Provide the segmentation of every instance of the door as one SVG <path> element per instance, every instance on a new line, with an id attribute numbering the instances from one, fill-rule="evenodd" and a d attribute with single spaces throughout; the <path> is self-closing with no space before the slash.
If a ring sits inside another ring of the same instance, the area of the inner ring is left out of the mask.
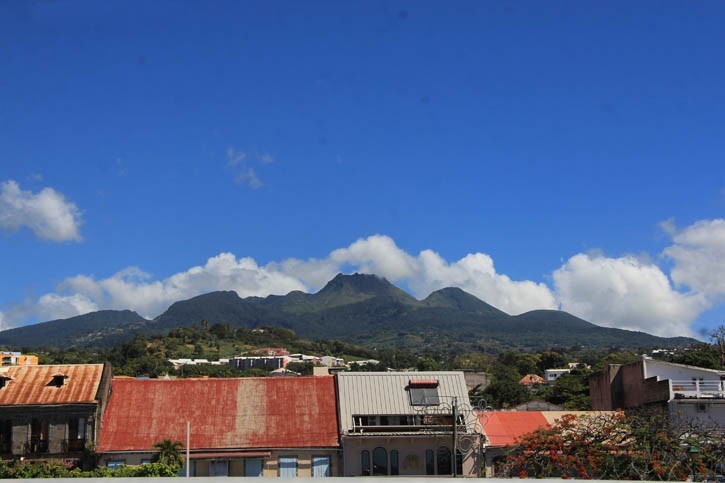
<path id="1" fill-rule="evenodd" d="M 313 472 L 312 477 L 331 477 L 330 456 L 313 456 L 312 460 Z"/>
<path id="2" fill-rule="evenodd" d="M 261 477 L 262 475 L 263 462 L 262 458 L 249 458 L 245 460 L 245 477 Z"/>

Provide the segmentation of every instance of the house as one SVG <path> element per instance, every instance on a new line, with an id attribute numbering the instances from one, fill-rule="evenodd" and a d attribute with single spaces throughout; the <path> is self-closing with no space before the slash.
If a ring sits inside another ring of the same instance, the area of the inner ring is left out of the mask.
<path id="1" fill-rule="evenodd" d="M 282 368 L 285 368 L 290 360 L 289 356 L 239 356 L 239 357 L 228 358 L 228 364 L 232 367 L 239 370 L 262 369 L 262 370 L 271 371 Z"/>
<path id="2" fill-rule="evenodd" d="M 571 372 L 572 369 L 567 368 L 563 369 L 546 369 L 545 372 L 544 379 L 547 384 L 553 384 L 557 379 L 563 375 Z"/>
<path id="3" fill-rule="evenodd" d="M 103 421 L 103 428 L 97 449 L 101 465 L 111 467 L 143 464 L 151 459 L 155 443 L 168 439 L 186 444 L 188 421 L 189 431 L 190 475 L 196 476 L 337 476 L 340 470 L 340 450 L 335 401 L 335 389 L 333 376 L 318 377 L 240 378 L 216 379 L 139 380 L 114 378 L 112 394 Z"/>
<path id="4" fill-rule="evenodd" d="M 497 466 L 505 462 L 507 456 L 516 445 L 518 439 L 537 430 L 550 427 L 565 415 L 588 416 L 596 416 L 614 413 L 587 411 L 487 411 L 476 413 L 485 436 L 484 453 L 484 464 L 483 477 L 497 477 Z"/>
<path id="5" fill-rule="evenodd" d="M 289 351 L 285 348 L 278 347 L 274 348 L 266 347 L 268 348 L 262 348 L 249 351 L 249 353 L 253 355 L 264 356 L 289 356 Z"/>
<path id="6" fill-rule="evenodd" d="M 0 455 L 2 459 L 19 458 L 32 461 L 39 460 L 78 460 L 82 458 L 86 449 L 95 445 L 102 417 L 108 398 L 111 375 L 110 365 L 94 364 L 78 365 L 27 365 L 3 367 L 0 373 Z"/>
<path id="7" fill-rule="evenodd" d="M 476 419 L 471 409 L 463 372 L 341 372 L 336 375 L 337 380 L 340 435 L 344 458 L 344 476 L 429 475 L 453 475 L 478 476 L 480 436 L 476 431 Z"/>
<path id="8" fill-rule="evenodd" d="M 641 360 L 629 364 L 619 365 L 611 365 L 606 369 L 591 375 L 589 380 L 592 409 L 599 410 L 649 408 L 667 412 L 672 419 L 684 422 L 714 423 L 725 427 L 725 371 L 721 371 L 693 366 L 656 360 L 644 356 Z"/>
<path id="9" fill-rule="evenodd" d="M 0 365 L 4 366 L 13 365 L 38 365 L 38 357 L 34 355 L 25 355 L 20 352 L 2 351 L 0 354 Z"/>
<path id="10" fill-rule="evenodd" d="M 546 381 L 542 377 L 536 374 L 528 374 L 521 378 L 522 379 L 518 382 L 522 385 L 529 387 L 544 383 Z"/>

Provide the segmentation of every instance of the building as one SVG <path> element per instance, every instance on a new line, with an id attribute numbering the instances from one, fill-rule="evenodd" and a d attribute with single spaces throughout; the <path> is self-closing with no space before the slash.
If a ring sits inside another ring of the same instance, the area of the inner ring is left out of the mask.
<path id="1" fill-rule="evenodd" d="M 672 419 L 686 422 L 713 423 L 725 427 L 725 372 L 711 369 L 656 360 L 644 357 L 635 363 L 620 365 L 611 365 L 606 369 L 591 375 L 589 379 L 592 408 L 596 410 L 630 409 L 647 408 L 667 412 Z"/>
<path id="2" fill-rule="evenodd" d="M 560 377 L 564 374 L 567 374 L 571 372 L 571 369 L 568 368 L 564 369 L 546 369 L 544 379 L 547 384 L 552 384 Z"/>
<path id="3" fill-rule="evenodd" d="M 529 387 L 542 384 L 546 381 L 541 376 L 534 374 L 526 374 L 519 382 L 520 384 Z"/>
<path id="4" fill-rule="evenodd" d="M 289 356 L 289 351 L 285 348 L 272 348 L 266 347 L 268 348 L 262 348 L 249 351 L 249 354 L 260 356 Z"/>
<path id="5" fill-rule="evenodd" d="M 268 371 L 273 371 L 281 368 L 285 368 L 290 360 L 289 356 L 242 356 L 238 357 L 229 358 L 228 363 L 231 367 L 241 370 L 260 369 Z"/>
<path id="6" fill-rule="evenodd" d="M 20 352 L 2 351 L 0 354 L 0 366 L 19 365 L 38 365 L 38 357 L 34 355 L 25 355 Z"/>
<path id="7" fill-rule="evenodd" d="M 114 378 L 112 395 L 103 421 L 103 429 L 97 451 L 103 466 L 136 465 L 150 461 L 155 443 L 168 439 L 186 444 L 186 427 L 189 422 L 190 475 L 198 476 L 337 476 L 340 470 L 340 450 L 335 402 L 335 390 L 333 376 L 319 377 L 242 378 L 214 379 L 140 380 Z"/>
<path id="8" fill-rule="evenodd" d="M 21 458 L 28 460 L 80 460 L 85 450 L 95 445 L 102 417 L 108 398 L 111 375 L 110 365 L 88 364 L 84 365 L 44 365 L 10 366 L 2 369 L 0 373 L 0 455 L 2 459 Z"/>
<path id="9" fill-rule="evenodd" d="M 337 374 L 340 436 L 344 457 L 344 476 L 429 475 L 452 475 L 477 476 L 479 468 L 479 451 L 480 437 L 476 430 L 477 421 L 471 409 L 463 372 L 413 372 L 409 373 L 381 372 L 343 372 Z"/>

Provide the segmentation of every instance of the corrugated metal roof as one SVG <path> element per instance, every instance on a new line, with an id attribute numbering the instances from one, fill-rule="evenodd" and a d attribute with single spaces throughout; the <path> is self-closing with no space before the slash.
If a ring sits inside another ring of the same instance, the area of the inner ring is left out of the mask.
<path id="1" fill-rule="evenodd" d="M 0 405 L 28 405 L 51 404 L 94 403 L 103 372 L 103 364 L 85 364 L 83 365 L 48 365 L 26 366 L 11 366 L 2 374 L 11 378 L 0 391 Z M 48 385 L 58 373 L 63 375 L 63 386 Z"/>
<path id="2" fill-rule="evenodd" d="M 421 414 L 425 407 L 412 405 L 408 389 L 410 380 L 438 380 L 438 392 L 441 403 L 451 405 L 453 397 L 457 397 L 459 406 L 466 407 L 470 405 L 463 372 L 403 372 L 399 373 L 375 372 L 344 372 L 338 374 L 338 387 L 340 422 L 342 431 L 347 432 L 353 430 L 353 415 L 412 415 Z"/>
<path id="3" fill-rule="evenodd" d="M 98 447 L 99 452 L 151 449 L 154 444 L 164 439 L 186 442 L 186 421 L 191 423 L 190 449 L 292 448 L 301 447 L 339 447 L 335 400 L 334 380 L 330 375 L 321 377 L 143 380 L 113 379 L 112 392 L 104 417 Z"/>

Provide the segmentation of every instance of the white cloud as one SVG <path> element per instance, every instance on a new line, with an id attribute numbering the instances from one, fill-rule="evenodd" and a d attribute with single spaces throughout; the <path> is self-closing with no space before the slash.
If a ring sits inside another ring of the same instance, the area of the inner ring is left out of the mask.
<path id="1" fill-rule="evenodd" d="M 235 150 L 232 146 L 227 149 L 227 166 L 231 168 L 235 167 L 243 161 L 247 157 L 247 153 L 245 152 Z"/>
<path id="2" fill-rule="evenodd" d="M 74 203 L 67 201 L 63 195 L 51 188 L 45 188 L 37 193 L 21 190 L 17 182 L 10 180 L 0 184 L 0 229 L 13 231 L 23 227 L 30 228 L 38 238 L 59 242 L 66 241 L 81 241 L 81 236 L 79 230 L 82 223 L 80 211 Z"/>
<path id="3" fill-rule="evenodd" d="M 249 167 L 244 169 L 237 174 L 234 181 L 238 184 L 246 184 L 255 189 L 261 187 L 263 183 L 261 181 L 256 172 L 253 168 Z"/>
<path id="4" fill-rule="evenodd" d="M 671 223 L 674 244 L 665 250 L 665 256 L 674 261 L 671 281 L 666 273 L 646 255 L 612 258 L 597 252 L 574 255 L 552 274 L 554 290 L 545 284 L 527 280 L 515 280 L 497 271 L 491 256 L 481 252 L 471 253 L 457 260 L 449 261 L 431 249 L 412 254 L 402 249 L 389 236 L 377 235 L 359 239 L 348 246 L 333 250 L 324 258 L 303 260 L 292 258 L 259 266 L 253 258 L 238 258 L 230 253 L 221 253 L 196 266 L 163 279 L 157 279 L 135 267 L 129 267 L 106 278 L 78 275 L 64 279 L 54 291 L 34 300 L 11 305 L 0 316 L 0 324 L 16 324 L 32 318 L 44 320 L 74 315 L 103 308 L 135 310 L 145 317 L 156 316 L 174 302 L 215 290 L 235 290 L 241 297 L 288 293 L 293 290 L 316 292 L 338 272 L 349 273 L 355 271 L 380 275 L 397 284 L 407 287 L 417 298 L 422 299 L 435 290 L 450 286 L 459 287 L 510 314 L 517 314 L 536 309 L 562 309 L 599 325 L 645 331 L 663 336 L 692 335 L 690 326 L 702 312 L 712 307 L 725 293 L 722 279 L 725 237 L 725 220 L 701 221 L 680 231 Z M 678 286 L 690 287 L 691 291 L 678 290 Z"/>
<path id="5" fill-rule="evenodd" d="M 615 258 L 583 254 L 577 254 L 569 259 L 564 265 L 553 273 L 554 284 L 562 309 L 596 324 L 604 326 L 643 331 L 664 336 L 691 335 L 690 325 L 708 306 L 701 295 L 680 293 L 672 287 L 668 278 L 658 266 L 630 256 Z"/>
<path id="6" fill-rule="evenodd" d="M 674 244 L 664 250 L 664 255 L 675 262 L 671 273 L 672 280 L 679 286 L 685 286 L 704 295 L 713 302 L 725 300 L 725 219 L 699 221 L 678 232 L 674 230 L 672 232 Z"/>
<path id="7" fill-rule="evenodd" d="M 268 153 L 264 153 L 260 155 L 259 154 L 258 159 L 261 164 L 271 164 L 275 162 L 275 157 Z"/>

